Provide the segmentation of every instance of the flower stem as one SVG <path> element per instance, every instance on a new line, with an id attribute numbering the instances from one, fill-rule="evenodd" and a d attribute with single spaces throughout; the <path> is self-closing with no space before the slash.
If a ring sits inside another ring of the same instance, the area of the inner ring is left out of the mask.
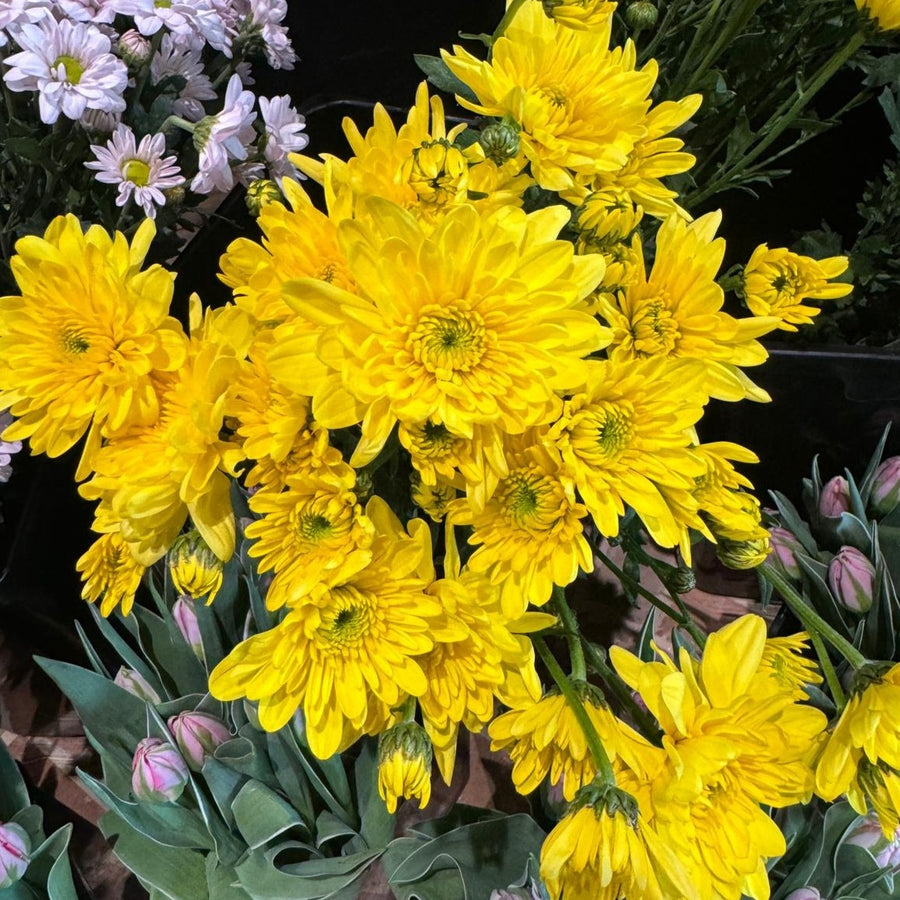
<path id="1" fill-rule="evenodd" d="M 791 609 L 811 635 L 815 633 L 833 646 L 850 664 L 856 670 L 869 663 L 864 655 L 830 625 L 804 601 L 789 582 L 767 561 L 759 566 L 758 571 L 778 592 L 787 606 Z"/>
<path id="2" fill-rule="evenodd" d="M 846 704 L 846 698 L 824 642 L 818 633 L 811 631 L 810 635 L 811 641 L 815 650 L 828 685 L 836 704 L 839 713 Z"/>
<path id="3" fill-rule="evenodd" d="M 554 584 L 553 589 L 553 603 L 563 625 L 567 642 L 573 678 L 577 680 L 586 680 L 586 667 L 580 632 L 576 619 L 565 598 L 565 589 Z"/>
<path id="4" fill-rule="evenodd" d="M 570 707 L 583 732 L 600 780 L 609 785 L 615 785 L 615 777 L 610 759 L 592 722 L 569 677 L 565 675 L 543 638 L 535 635 L 532 639 L 535 648 Z"/>

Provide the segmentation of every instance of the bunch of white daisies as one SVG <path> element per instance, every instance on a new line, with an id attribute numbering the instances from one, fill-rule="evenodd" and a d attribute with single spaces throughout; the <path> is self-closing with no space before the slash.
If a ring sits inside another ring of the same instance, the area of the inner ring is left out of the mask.
<path id="1" fill-rule="evenodd" d="M 292 69 L 295 55 L 283 21 L 288 9 L 284 0 L 41 0 L 0 0 L 0 67 L 6 88 L 0 135 L 5 148 L 0 159 L 0 250 L 5 258 L 16 236 L 41 229 L 42 222 L 61 212 L 73 212 L 109 227 L 132 227 L 138 218 L 160 216 L 162 229 L 176 230 L 179 215 L 210 195 L 263 178 L 275 179 L 297 174 L 286 156 L 306 146 L 305 123 L 287 97 L 259 98 L 251 91 L 253 62 L 264 59 L 274 68 Z"/>

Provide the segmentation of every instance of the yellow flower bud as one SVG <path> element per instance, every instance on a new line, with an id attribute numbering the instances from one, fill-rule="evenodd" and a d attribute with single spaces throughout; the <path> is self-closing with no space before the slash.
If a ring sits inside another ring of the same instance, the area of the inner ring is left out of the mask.
<path id="1" fill-rule="evenodd" d="M 380 736 L 378 782 L 379 794 L 385 802 L 389 812 L 393 814 L 401 797 L 417 797 L 421 808 L 427 807 L 431 793 L 431 778 L 432 750 L 431 743 L 422 727 L 413 722 L 406 722 L 390 729 Z"/>
<path id="2" fill-rule="evenodd" d="M 283 195 L 276 182 L 266 179 L 259 179 L 252 182 L 247 189 L 245 201 L 248 209 L 252 215 L 258 216 L 266 205 L 272 202 L 283 202 Z"/>
<path id="3" fill-rule="evenodd" d="M 169 551 L 168 561 L 172 582 L 179 594 L 197 598 L 208 595 L 207 603 L 211 603 L 221 586 L 223 565 L 196 530 L 193 530 L 178 537 Z"/>

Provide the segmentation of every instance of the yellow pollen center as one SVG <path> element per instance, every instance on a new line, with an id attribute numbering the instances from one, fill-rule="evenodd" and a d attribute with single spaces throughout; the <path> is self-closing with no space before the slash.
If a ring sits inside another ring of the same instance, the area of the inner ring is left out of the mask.
<path id="1" fill-rule="evenodd" d="M 332 283 L 336 273 L 336 266 L 332 263 L 326 263 L 317 275 L 318 279 L 328 283 Z"/>
<path id="2" fill-rule="evenodd" d="M 166 9 L 171 8 L 172 3 L 171 0 L 155 0 L 154 4 L 155 8 L 159 8 Z"/>
<path id="3" fill-rule="evenodd" d="M 632 318 L 631 327 L 634 348 L 636 355 L 643 357 L 659 355 L 669 355 L 677 346 L 680 336 L 677 320 L 667 305 L 667 298 L 663 296 L 653 298 L 639 305 Z"/>
<path id="4" fill-rule="evenodd" d="M 456 372 L 468 372 L 478 365 L 484 355 L 486 330 L 482 319 L 476 312 L 457 308 L 432 305 L 423 309 L 423 314 L 409 339 L 410 349 L 415 359 L 440 379 L 450 380 Z"/>
<path id="5" fill-rule="evenodd" d="M 147 186 L 150 176 L 150 166 L 142 160 L 134 158 L 128 161 L 123 168 L 123 175 L 126 181 L 129 181 L 139 187 Z"/>
<path id="6" fill-rule="evenodd" d="M 329 595 L 332 602 L 327 610 L 323 610 L 320 627 L 316 631 L 320 648 L 328 653 L 340 654 L 353 647 L 357 647 L 365 638 L 370 631 L 375 617 L 375 604 L 372 596 L 348 585 L 344 585 L 331 590 Z"/>
<path id="7" fill-rule="evenodd" d="M 76 58 L 66 54 L 62 54 L 55 59 L 53 66 L 53 70 L 57 69 L 61 64 L 64 68 L 65 74 L 65 79 L 69 84 L 77 85 L 80 81 L 85 69 L 84 65 Z"/>
<path id="8" fill-rule="evenodd" d="M 61 343 L 65 352 L 72 355 L 81 355 L 91 348 L 88 340 L 76 330 L 70 328 L 62 331 L 61 336 Z"/>

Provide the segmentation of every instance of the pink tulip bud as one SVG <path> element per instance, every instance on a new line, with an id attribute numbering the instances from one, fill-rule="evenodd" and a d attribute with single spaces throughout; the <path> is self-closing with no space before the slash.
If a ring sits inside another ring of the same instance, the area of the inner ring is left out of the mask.
<path id="1" fill-rule="evenodd" d="M 172 613 L 180 632 L 195 654 L 201 661 L 205 660 L 205 656 L 199 624 L 193 600 L 189 596 L 182 595 L 176 601 L 172 609 Z"/>
<path id="2" fill-rule="evenodd" d="M 770 559 L 783 573 L 788 578 L 794 580 L 800 580 L 802 571 L 797 561 L 797 554 L 804 553 L 804 548 L 797 538 L 787 528 L 775 527 L 770 530 Z"/>
<path id="3" fill-rule="evenodd" d="M 8 887 L 21 879 L 30 863 L 31 841 L 25 829 L 16 823 L 0 824 L 0 890 Z"/>
<path id="4" fill-rule="evenodd" d="M 115 684 L 137 697 L 153 705 L 161 704 L 162 700 L 158 694 L 140 673 L 124 666 L 119 668 L 114 680 Z"/>
<path id="5" fill-rule="evenodd" d="M 819 891 L 815 887 L 806 886 L 793 891 L 787 896 L 786 900 L 823 900 L 823 899 Z"/>
<path id="6" fill-rule="evenodd" d="M 849 486 L 847 480 L 841 476 L 835 476 L 823 486 L 819 501 L 819 511 L 824 517 L 837 518 L 844 512 L 849 511 L 850 507 Z"/>
<path id="7" fill-rule="evenodd" d="M 232 735 L 226 725 L 214 716 L 201 712 L 184 712 L 168 719 L 168 728 L 189 767 L 197 772 L 201 769 L 206 758 L 214 752 L 217 747 L 231 739 Z"/>
<path id="8" fill-rule="evenodd" d="M 137 800 L 153 802 L 169 802 L 177 800 L 182 793 L 189 778 L 188 767 L 179 752 L 169 743 L 158 738 L 148 737 L 139 743 L 132 762 L 132 790 Z"/>
<path id="9" fill-rule="evenodd" d="M 860 551 L 854 547 L 844 545 L 832 560 L 828 569 L 828 583 L 836 599 L 849 610 L 859 613 L 865 613 L 871 608 L 875 583 L 875 569 L 871 561 Z"/>
<path id="10" fill-rule="evenodd" d="M 900 502 L 900 456 L 894 456 L 881 463 L 875 472 L 869 503 L 871 511 L 879 515 L 888 515 Z"/>

